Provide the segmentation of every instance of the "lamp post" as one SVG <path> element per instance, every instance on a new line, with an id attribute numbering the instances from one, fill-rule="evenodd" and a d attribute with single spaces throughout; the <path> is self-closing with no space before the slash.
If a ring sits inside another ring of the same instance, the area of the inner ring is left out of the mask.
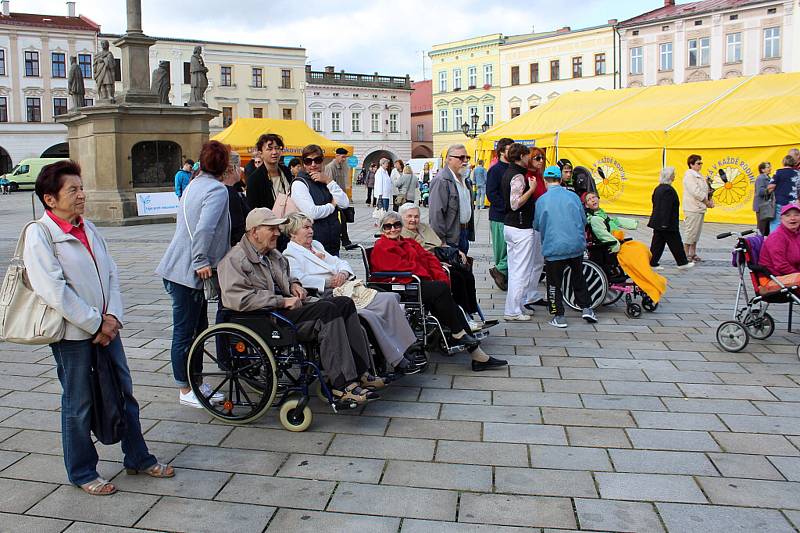
<path id="1" fill-rule="evenodd" d="M 479 117 L 477 112 L 470 117 L 470 123 L 465 122 L 462 124 L 461 129 L 465 136 L 472 139 L 476 138 L 479 134 L 478 129 L 478 125 Z M 485 132 L 489 128 L 489 124 L 485 121 L 481 126 L 481 133 Z"/>

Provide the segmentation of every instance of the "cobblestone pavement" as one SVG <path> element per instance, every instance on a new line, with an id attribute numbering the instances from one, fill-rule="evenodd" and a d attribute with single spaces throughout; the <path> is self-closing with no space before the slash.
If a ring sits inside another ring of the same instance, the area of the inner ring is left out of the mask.
<path id="1" fill-rule="evenodd" d="M 147 440 L 156 456 L 179 468 L 174 481 L 125 476 L 119 446 L 100 447 L 100 473 L 116 482 L 122 491 L 108 498 L 89 497 L 67 483 L 61 455 L 58 382 L 49 349 L 0 344 L 0 530 L 4 532 L 231 531 L 511 532 L 525 530 L 795 532 L 800 524 L 800 365 L 796 353 L 797 338 L 786 331 L 786 305 L 773 308 L 779 329 L 768 341 L 753 341 L 743 353 L 725 353 L 713 341 L 717 324 L 730 316 L 736 287 L 736 273 L 729 265 L 731 241 L 715 241 L 712 234 L 730 227 L 708 224 L 701 243 L 704 265 L 682 274 L 665 258 L 670 288 L 657 312 L 628 320 L 620 303 L 600 310 L 598 324 L 588 325 L 573 313 L 567 330 L 550 328 L 541 310 L 530 324 L 499 324 L 484 345 L 487 352 L 510 360 L 509 368 L 478 374 L 470 372 L 466 355 L 434 356 L 430 371 L 395 383 L 384 399 L 351 413 L 334 415 L 316 403 L 313 427 L 302 435 L 282 430 L 273 412 L 245 428 L 215 422 L 204 411 L 179 406 L 169 366 L 170 302 L 153 270 L 173 232 L 173 224 L 103 229 L 120 268 L 126 309 L 124 339 Z M 490 283 L 487 211 L 479 211 L 479 241 L 474 247 L 480 304 L 489 316 L 502 315 L 504 295 Z M 22 223 L 31 216 L 28 194 L 0 197 L 0 255 L 3 271 Z M 354 240 L 371 240 L 370 210 L 358 203 L 358 223 L 350 229 Z M 360 269 L 360 258 L 349 252 L 343 256 Z M 634 234 L 649 243 L 649 229 Z"/>

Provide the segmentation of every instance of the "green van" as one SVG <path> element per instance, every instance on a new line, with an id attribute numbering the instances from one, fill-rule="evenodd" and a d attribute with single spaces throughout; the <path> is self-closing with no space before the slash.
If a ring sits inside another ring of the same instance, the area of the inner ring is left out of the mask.
<path id="1" fill-rule="evenodd" d="M 64 159 L 66 158 L 29 158 L 21 161 L 8 173 L 0 177 L 7 179 L 10 183 L 10 188 L 12 192 L 23 188 L 33 189 L 37 178 L 42 168 L 47 165 Z"/>

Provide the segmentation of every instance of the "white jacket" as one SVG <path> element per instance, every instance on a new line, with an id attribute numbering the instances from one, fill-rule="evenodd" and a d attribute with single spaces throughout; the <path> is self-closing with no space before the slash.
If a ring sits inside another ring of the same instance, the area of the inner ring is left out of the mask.
<path id="1" fill-rule="evenodd" d="M 708 198 L 709 188 L 705 178 L 697 172 L 691 169 L 687 169 L 683 179 L 683 198 L 682 205 L 684 212 L 705 213 L 707 209 L 706 202 Z"/>
<path id="2" fill-rule="evenodd" d="M 123 307 L 116 265 L 108 252 L 105 241 L 92 223 L 84 219 L 84 228 L 95 259 L 74 235 L 64 233 L 54 221 L 45 213 L 39 220 L 45 224 L 51 233 L 53 242 L 51 247 L 41 225 L 33 224 L 27 229 L 23 258 L 33 291 L 67 320 L 64 340 L 83 340 L 92 338 L 101 326 L 103 313 L 114 315 L 121 323 L 123 319 Z"/>
<path id="3" fill-rule="evenodd" d="M 325 281 L 339 272 L 347 272 L 351 277 L 354 275 L 351 267 L 346 261 L 327 253 L 321 243 L 312 240 L 312 248 L 318 252 L 322 252 L 326 255 L 325 259 L 321 259 L 309 250 L 291 240 L 283 254 L 289 262 L 291 275 L 297 277 L 304 287 L 317 289 L 321 294 L 325 289 Z"/>
<path id="4" fill-rule="evenodd" d="M 392 181 L 388 172 L 384 168 L 380 168 L 376 171 L 375 178 L 374 196 L 376 197 L 391 198 L 393 188 Z"/>

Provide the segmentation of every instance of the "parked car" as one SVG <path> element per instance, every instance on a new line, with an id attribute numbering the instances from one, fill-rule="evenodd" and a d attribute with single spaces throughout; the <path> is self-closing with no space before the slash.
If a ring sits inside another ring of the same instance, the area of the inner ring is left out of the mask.
<path id="1" fill-rule="evenodd" d="M 42 168 L 47 165 L 64 159 L 66 158 L 29 158 L 21 161 L 8 173 L 1 176 L 10 182 L 10 190 L 13 192 L 24 188 L 33 189 L 37 178 Z"/>

